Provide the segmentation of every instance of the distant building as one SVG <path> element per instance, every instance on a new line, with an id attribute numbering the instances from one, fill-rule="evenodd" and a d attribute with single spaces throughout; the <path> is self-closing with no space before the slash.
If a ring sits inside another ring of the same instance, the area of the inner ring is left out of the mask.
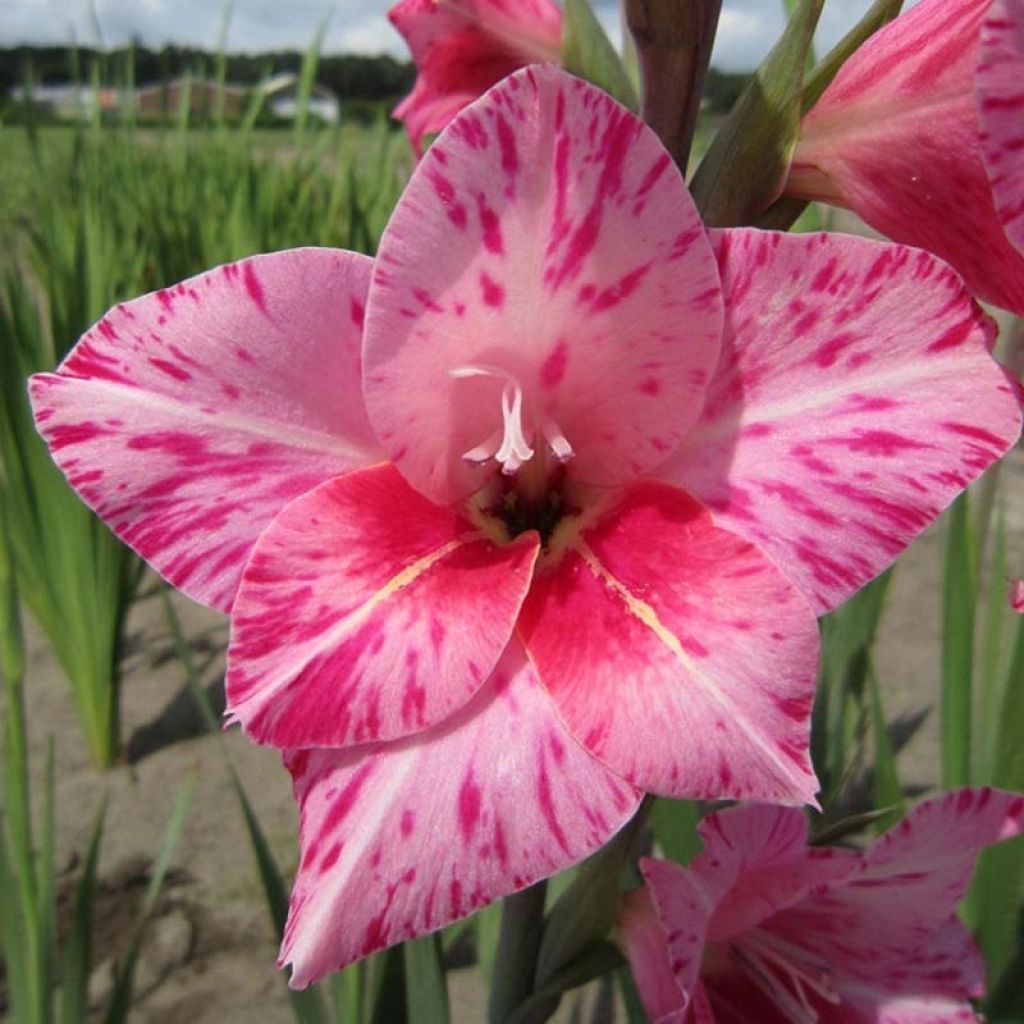
<path id="1" fill-rule="evenodd" d="M 298 116 L 300 105 L 300 85 L 299 76 L 293 73 L 287 72 L 272 76 L 260 85 L 266 107 L 277 117 L 287 120 L 294 120 Z M 337 97 L 329 90 L 321 86 L 313 84 L 307 103 L 308 114 L 328 124 L 336 124 L 340 119 L 340 106 Z"/>
<path id="2" fill-rule="evenodd" d="M 18 85 L 11 88 L 8 95 L 13 102 L 23 103 L 27 100 L 51 116 L 62 119 L 85 119 L 93 115 L 97 108 L 102 112 L 118 110 L 123 96 L 119 90 L 107 87 L 96 89 L 91 86 L 66 83 L 47 84 L 37 83 L 30 86 Z"/>
<path id="3" fill-rule="evenodd" d="M 220 84 L 214 81 L 184 77 L 164 83 L 142 87 L 135 91 L 136 110 L 140 117 L 149 118 L 180 117 L 183 104 L 187 103 L 190 116 L 212 117 L 220 111 L 229 120 L 237 120 L 242 116 L 248 91 L 245 87 L 228 83 Z"/>

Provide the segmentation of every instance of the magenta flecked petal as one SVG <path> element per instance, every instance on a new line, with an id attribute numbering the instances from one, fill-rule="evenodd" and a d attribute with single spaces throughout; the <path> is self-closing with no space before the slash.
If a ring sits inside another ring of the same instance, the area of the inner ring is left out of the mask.
<path id="1" fill-rule="evenodd" d="M 984 970 L 967 931 L 955 919 L 955 909 L 967 889 L 977 856 L 986 847 L 1024 832 L 1024 796 L 987 788 L 956 790 L 922 804 L 859 856 L 857 868 L 841 879 L 818 886 L 807 900 L 780 913 L 771 922 L 772 933 L 812 948 L 840 970 L 852 993 L 859 988 L 898 995 L 914 992 L 914 983 L 930 977 L 928 995 L 960 1001 L 982 995 Z"/>
<path id="2" fill-rule="evenodd" d="M 1024 0 L 994 0 L 982 29 L 980 54 L 976 75 L 978 115 L 981 129 L 981 147 L 1002 226 L 1011 243 L 1019 250 L 1024 251 Z"/>
<path id="3" fill-rule="evenodd" d="M 488 903 L 565 868 L 603 845 L 635 813 L 641 794 L 590 757 L 567 732 L 517 644 L 513 643 L 484 689 L 442 727 L 398 743 L 362 747 L 345 753 L 331 750 L 289 752 L 286 758 L 301 810 L 301 857 L 280 959 L 293 967 L 292 985 L 304 987 L 330 971 L 384 947 L 438 929 Z"/>
<path id="4" fill-rule="evenodd" d="M 575 480 L 613 484 L 646 472 L 675 448 L 696 419 L 709 376 L 717 362 L 722 312 L 717 268 L 701 222 L 678 171 L 654 134 L 640 120 L 591 85 L 550 67 L 529 67 L 502 82 L 455 120 L 419 166 L 382 237 L 368 307 L 364 354 L 364 391 L 371 420 L 395 464 L 418 490 L 434 500 L 449 501 L 475 490 L 495 467 L 470 465 L 463 456 L 503 433 L 502 391 L 514 385 L 522 398 L 522 428 L 536 451 L 560 436 L 575 452 L 569 464 Z"/>
<path id="5" fill-rule="evenodd" d="M 756 547 L 714 526 L 707 513 L 681 490 L 647 481 L 626 487 L 612 506 L 570 543 L 553 568 L 541 565 L 520 617 L 519 631 L 542 680 L 574 735 L 597 757 L 642 789 L 677 797 L 766 799 L 786 803 L 812 802 L 817 784 L 808 758 L 809 724 L 818 653 L 818 634 L 814 616 L 802 595 Z"/>
<path id="6" fill-rule="evenodd" d="M 984 997 L 985 965 L 970 933 L 959 920 L 951 916 L 929 939 L 906 950 L 899 961 L 865 959 L 857 972 L 852 965 L 852 957 L 846 961 L 839 989 L 844 1003 L 860 1016 L 855 1019 L 876 1024 L 981 1024 L 983 1019 L 975 1013 L 968 1000 Z"/>
<path id="7" fill-rule="evenodd" d="M 978 296 L 1017 313 L 1024 313 L 1024 255 L 1010 243 L 991 191 L 975 94 L 975 65 L 978 60 L 982 26 L 993 0 L 924 0 L 885 26 L 851 56 L 803 122 L 801 138 L 794 155 L 789 192 L 848 206 L 875 229 L 894 240 L 930 250 L 954 266 Z M 992 143 L 1006 137 L 1004 129 L 996 129 Z"/>
<path id="8" fill-rule="evenodd" d="M 907 545 L 956 495 L 1010 448 L 1020 434 L 1020 407 L 1015 388 L 988 352 L 995 330 L 948 267 L 924 252 L 843 235 L 786 235 L 741 229 L 714 234 L 728 309 L 724 353 L 699 424 L 658 475 L 692 493 L 709 507 L 717 524 L 758 544 L 803 591 L 820 614 L 834 607 L 894 561 Z"/>
<path id="9" fill-rule="evenodd" d="M 379 460 L 380 449 L 365 414 L 360 387 L 360 342 L 371 260 L 357 254 L 329 249 L 299 249 L 245 259 L 116 307 L 83 336 L 55 373 L 35 375 L 30 386 L 36 422 L 56 461 L 83 500 L 163 576 L 194 599 L 223 610 L 230 609 L 246 559 L 258 535 L 287 502 L 333 476 Z"/>
<path id="10" fill-rule="evenodd" d="M 650 864 L 667 864 L 669 869 L 681 870 L 675 864 L 647 860 L 640 863 L 648 884 L 626 894 L 620 912 L 618 924 L 621 935 L 621 944 L 629 962 L 631 973 L 645 1010 L 653 1024 L 686 1024 L 688 1000 L 686 992 L 677 982 L 670 960 L 666 932 L 657 914 L 651 896 L 654 887 L 646 873 Z M 703 946 L 700 930 L 692 917 L 687 919 L 687 936 L 693 934 L 698 959 Z"/>
<path id="11" fill-rule="evenodd" d="M 540 541 L 534 532 L 499 547 L 452 510 L 431 504 L 411 488 L 390 463 L 335 478 L 291 503 L 260 536 L 245 571 L 234 607 L 226 684 L 229 714 L 257 741 L 281 747 L 341 747 L 372 741 L 395 739 L 434 725 L 465 703 L 487 679 L 507 644 L 529 584 Z"/>
<path id="12" fill-rule="evenodd" d="M 421 154 L 423 136 L 441 131 L 456 113 L 505 76 L 528 63 L 540 61 L 559 61 L 562 18 L 560 9 L 550 0 L 407 0 L 401 0 L 388 11 L 389 19 L 408 45 L 419 74 L 412 93 L 395 108 L 394 116 L 405 124 L 415 150 Z"/>

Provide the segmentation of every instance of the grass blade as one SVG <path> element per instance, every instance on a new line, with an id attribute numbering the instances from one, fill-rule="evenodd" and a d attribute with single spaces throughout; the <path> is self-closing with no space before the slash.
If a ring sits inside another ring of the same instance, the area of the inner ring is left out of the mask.
<path id="1" fill-rule="evenodd" d="M 943 786 L 949 788 L 967 785 L 971 779 L 972 678 L 976 597 L 975 542 L 971 526 L 968 492 L 964 492 L 952 504 L 947 519 L 942 581 L 941 720 L 942 757 L 941 774 Z"/>

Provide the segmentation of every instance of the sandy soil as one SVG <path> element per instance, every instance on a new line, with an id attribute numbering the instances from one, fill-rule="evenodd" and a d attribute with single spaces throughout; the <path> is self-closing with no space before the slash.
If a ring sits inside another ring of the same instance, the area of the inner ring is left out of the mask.
<path id="1" fill-rule="evenodd" d="M 129 621 L 130 643 L 123 697 L 124 736 L 132 761 L 100 776 L 89 765 L 63 678 L 39 633 L 29 624 L 28 706 L 35 779 L 50 736 L 55 741 L 57 762 L 58 864 L 72 868 L 83 852 L 102 794 L 110 797 L 102 860 L 105 891 L 100 903 L 99 956 L 117 954 L 140 898 L 148 862 L 157 849 L 177 792 L 191 772 L 198 778 L 194 800 L 142 966 L 139 996 L 133 1019 L 146 1024 L 227 1024 L 292 1020 L 281 977 L 274 967 L 276 947 L 249 844 L 216 738 L 200 735 L 200 721 L 182 690 L 183 674 L 173 655 L 161 601 L 153 592 L 136 602 Z M 939 534 L 933 529 L 914 545 L 896 576 L 876 653 L 889 718 L 934 707 L 937 701 Z M 225 735 L 227 749 L 241 776 L 280 864 L 290 873 L 296 862 L 296 817 L 286 775 L 274 750 L 255 747 L 234 730 Z M 176 605 L 208 684 L 215 685 L 223 669 L 224 619 L 176 597 Z M 938 758 L 937 715 L 931 712 L 899 757 L 905 783 L 919 787 L 935 784 Z M 1024 571 L 1024 459 L 1019 452 L 1004 468 L 1003 493 L 1013 499 L 1008 510 L 1013 564 Z M 453 1018 L 460 1023 L 484 1020 L 482 994 L 471 970 L 452 974 Z M 110 966 L 101 962 L 92 981 L 98 996 L 108 983 Z"/>

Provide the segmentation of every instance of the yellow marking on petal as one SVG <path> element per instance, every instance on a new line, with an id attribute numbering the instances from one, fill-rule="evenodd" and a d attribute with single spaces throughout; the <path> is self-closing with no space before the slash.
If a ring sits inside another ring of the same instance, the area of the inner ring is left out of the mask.
<path id="1" fill-rule="evenodd" d="M 765 741 L 763 737 L 721 690 L 714 680 L 700 670 L 681 645 L 678 638 L 662 621 L 653 607 L 633 594 L 613 575 L 605 568 L 591 548 L 581 539 L 572 546 L 594 575 L 619 596 L 631 614 L 645 625 L 673 655 L 713 701 L 725 712 L 752 744 L 780 769 L 783 778 L 790 779 L 794 777 L 794 770 Z"/>
<path id="2" fill-rule="evenodd" d="M 301 656 L 283 660 L 271 655 L 276 665 L 283 667 L 285 671 L 268 672 L 250 696 L 232 709 L 231 722 L 239 719 L 239 710 L 249 703 L 264 704 L 271 697 L 288 687 L 311 660 L 324 651 L 337 646 L 349 635 L 357 631 L 381 604 L 414 582 L 438 562 L 461 546 L 482 538 L 478 533 L 463 535 L 447 543 L 398 572 L 359 606 L 328 630 L 311 639 L 301 650 Z M 298 671 L 291 671 L 297 662 L 301 662 Z"/>

